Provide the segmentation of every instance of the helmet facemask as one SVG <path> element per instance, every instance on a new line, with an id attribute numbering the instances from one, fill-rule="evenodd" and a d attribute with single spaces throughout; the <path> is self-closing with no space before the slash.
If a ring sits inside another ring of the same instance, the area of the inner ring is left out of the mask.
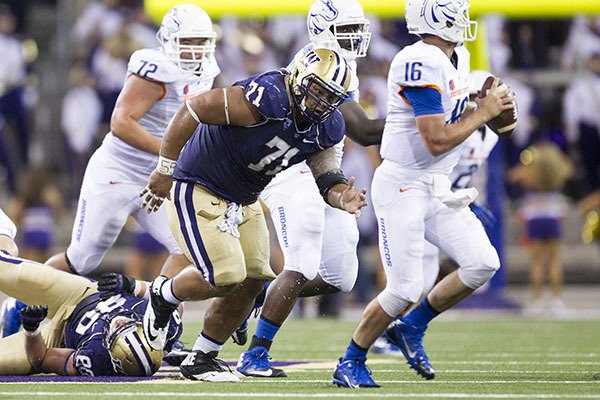
<path id="1" fill-rule="evenodd" d="M 139 316 L 130 311 L 124 311 L 115 315 L 105 323 L 103 335 L 103 345 L 108 350 L 115 372 L 130 376 L 152 376 L 160 367 L 163 355 L 162 351 L 153 350 L 148 344 L 143 333 L 143 328 Z"/>
<path id="2" fill-rule="evenodd" d="M 317 47 L 321 47 L 336 51 L 347 60 L 353 61 L 357 58 L 366 56 L 371 37 L 369 21 L 365 18 L 363 8 L 358 0 L 315 0 L 309 11 L 307 19 L 307 27 L 311 42 Z"/>
<path id="3" fill-rule="evenodd" d="M 190 4 L 182 4 L 174 7 L 163 17 L 161 26 L 157 34 L 157 38 L 168 58 L 177 65 L 182 72 L 200 74 L 205 71 L 214 56 L 216 44 L 216 33 L 213 29 L 211 18 L 200 8 Z"/>
<path id="4" fill-rule="evenodd" d="M 365 19 L 364 21 L 358 22 L 336 23 L 329 28 L 338 47 L 333 50 L 338 50 L 343 57 L 351 60 L 357 58 L 365 57 L 370 43 L 371 34 L 369 31 L 369 22 Z"/>
<path id="5" fill-rule="evenodd" d="M 214 56 L 216 45 L 216 32 L 211 35 L 205 34 L 202 36 L 198 36 L 191 34 L 184 34 L 174 35 L 163 47 L 166 55 L 178 66 L 181 71 L 197 74 L 204 72 Z"/>
<path id="6" fill-rule="evenodd" d="M 312 123 L 320 123 L 326 120 L 341 103 L 346 99 L 351 77 L 350 69 L 345 59 L 333 50 L 322 48 L 316 48 L 309 51 L 295 63 L 291 73 L 290 84 L 295 104 L 301 113 Z"/>
<path id="7" fill-rule="evenodd" d="M 345 99 L 347 95 L 343 87 L 334 87 L 334 85 L 325 83 L 319 76 L 313 74 L 305 76 L 301 81 L 300 84 L 294 87 L 294 99 L 302 114 L 314 123 L 320 123 L 326 120 Z"/>

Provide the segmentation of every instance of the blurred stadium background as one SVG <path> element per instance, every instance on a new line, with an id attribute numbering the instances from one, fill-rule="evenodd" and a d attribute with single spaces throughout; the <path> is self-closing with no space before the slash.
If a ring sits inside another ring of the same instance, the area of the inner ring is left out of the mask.
<path id="1" fill-rule="evenodd" d="M 88 158 L 106 134 L 113 104 L 121 88 L 129 56 L 135 49 L 157 46 L 154 36 L 163 13 L 179 1 L 164 0 L 0 0 L 0 206 L 14 217 L 20 228 L 19 240 L 23 256 L 40 260 L 65 248 L 69 240 L 82 175 Z M 505 171 L 519 164 L 522 151 L 542 139 L 556 144 L 575 165 L 575 173 L 561 189 L 565 206 L 562 257 L 566 308 L 585 310 L 585 317 L 599 316 L 600 246 L 583 232 L 593 225 L 593 214 L 581 211 L 581 201 L 600 187 L 600 2 L 587 0 L 519 1 L 472 0 L 472 15 L 481 23 L 477 42 L 472 46 L 473 68 L 486 69 L 511 84 L 518 97 L 520 117 L 517 131 L 510 141 L 503 141 L 494 152 L 487 169 L 478 173 L 476 185 L 499 220 L 494 242 L 503 258 L 503 268 L 488 289 L 466 305 L 477 307 L 503 307 L 516 311 L 532 298 L 528 288 L 529 248 L 524 232 L 522 208 L 525 188 L 505 182 Z M 222 71 L 215 86 L 223 86 L 250 74 L 286 65 L 294 53 L 308 41 L 304 17 L 312 1 L 206 1 L 195 2 L 210 14 L 219 32 L 217 55 Z M 358 71 L 361 82 L 361 103 L 373 117 L 386 115 L 386 79 L 389 62 L 398 50 L 417 39 L 407 34 L 402 17 L 405 1 L 362 0 L 373 34 L 368 57 L 359 61 Z M 373 213 L 366 211 L 359 222 L 361 232 L 359 281 L 352 293 L 319 303 L 307 302 L 301 314 L 334 316 L 361 310 L 383 284 L 376 244 L 376 225 Z M 132 224 L 105 259 L 101 270 L 125 271 L 148 279 L 154 273 L 149 264 L 160 265 L 162 252 Z M 361 184 L 369 187 L 373 169 L 378 163 L 376 150 L 348 144 L 343 168 Z M 273 268 L 281 268 L 282 259 L 274 242 Z M 39 213 L 40 206 L 53 211 Z"/>

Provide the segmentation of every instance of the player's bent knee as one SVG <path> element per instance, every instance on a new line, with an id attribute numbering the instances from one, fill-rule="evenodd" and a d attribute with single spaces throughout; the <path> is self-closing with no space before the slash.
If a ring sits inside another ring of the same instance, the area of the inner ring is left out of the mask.
<path id="1" fill-rule="evenodd" d="M 497 254 L 493 252 L 482 258 L 481 258 L 477 264 L 468 266 L 461 266 L 458 271 L 458 275 L 461 281 L 468 287 L 472 289 L 476 289 L 482 286 L 491 279 L 500 267 L 500 262 Z"/>
<path id="2" fill-rule="evenodd" d="M 391 288 L 388 286 L 377 296 L 378 302 L 386 313 L 392 317 L 395 317 L 407 308 L 409 304 L 417 302 L 421 293 L 421 290 L 417 291 L 415 290 L 416 293 L 408 296 L 403 291 Z"/>

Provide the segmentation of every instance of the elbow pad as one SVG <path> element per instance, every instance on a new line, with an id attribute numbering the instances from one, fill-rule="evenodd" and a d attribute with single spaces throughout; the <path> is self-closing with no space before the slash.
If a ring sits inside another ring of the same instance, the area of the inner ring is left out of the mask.
<path id="1" fill-rule="evenodd" d="M 328 193 L 332 187 L 338 184 L 348 184 L 348 181 L 340 169 L 336 169 L 325 173 L 316 178 L 316 183 L 323 198 L 326 203 L 330 205 L 328 199 Z"/>

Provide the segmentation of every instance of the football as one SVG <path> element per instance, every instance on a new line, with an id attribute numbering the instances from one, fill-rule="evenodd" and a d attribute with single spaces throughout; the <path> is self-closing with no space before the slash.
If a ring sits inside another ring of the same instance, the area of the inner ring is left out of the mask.
<path id="1" fill-rule="evenodd" d="M 511 93 L 515 107 L 512 109 L 503 111 L 501 114 L 487 122 L 487 126 L 500 137 L 506 139 L 510 138 L 517 124 L 517 104 L 513 93 Z M 495 78 L 494 76 L 489 76 L 485 81 L 481 89 L 478 94 L 478 98 L 484 98 L 492 85 Z M 498 88 L 505 84 L 500 80 Z"/>

